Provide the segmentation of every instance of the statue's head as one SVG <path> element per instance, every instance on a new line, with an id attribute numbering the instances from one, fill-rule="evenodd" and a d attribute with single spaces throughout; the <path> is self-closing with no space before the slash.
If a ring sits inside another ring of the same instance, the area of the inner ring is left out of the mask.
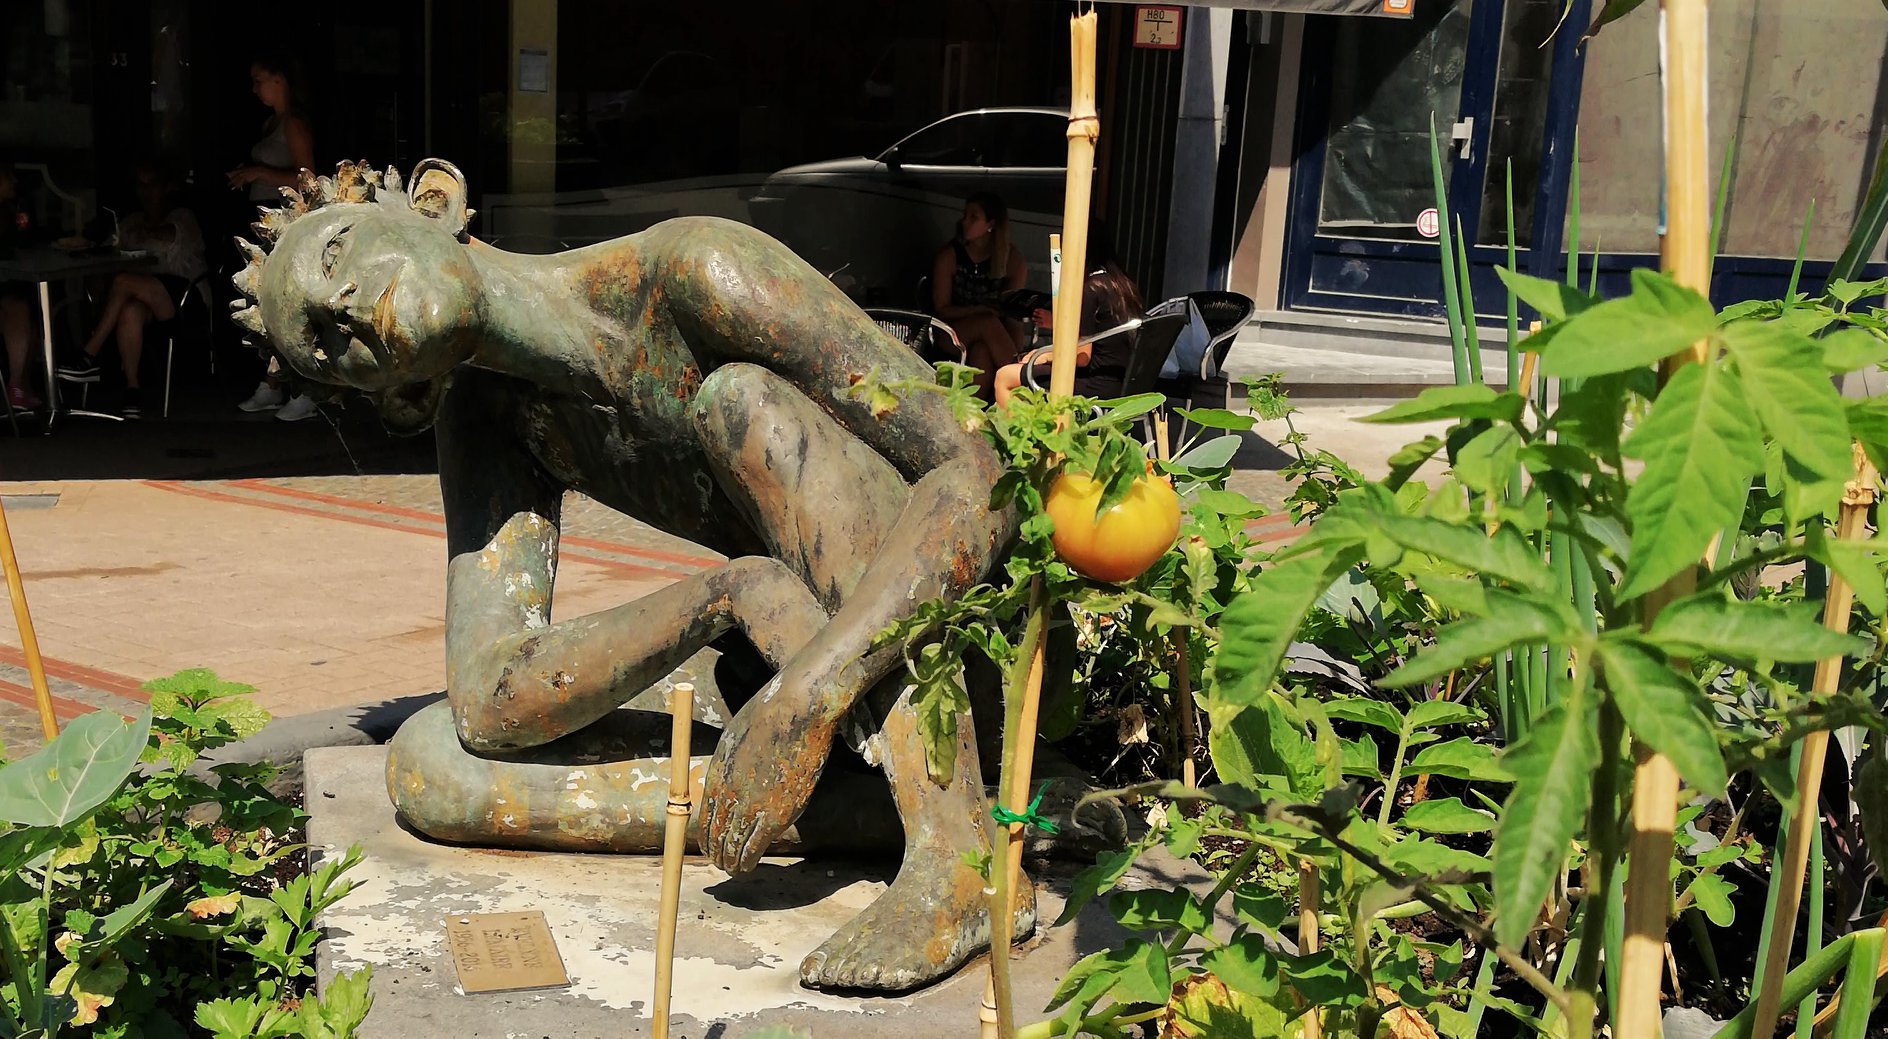
<path id="1" fill-rule="evenodd" d="M 391 168 L 383 175 L 360 164 L 342 163 L 333 177 L 316 178 L 304 170 L 300 191 L 285 189 L 286 206 L 265 210 L 255 229 L 269 250 L 238 240 L 249 262 L 234 280 L 245 299 L 237 301 L 234 318 L 270 354 L 298 376 L 315 383 L 364 390 L 375 397 L 390 425 L 419 427 L 429 423 L 445 376 L 474 353 L 482 307 L 481 279 L 465 248 L 468 210 L 464 177 L 449 163 L 430 158 L 416 166 L 407 191 Z"/>

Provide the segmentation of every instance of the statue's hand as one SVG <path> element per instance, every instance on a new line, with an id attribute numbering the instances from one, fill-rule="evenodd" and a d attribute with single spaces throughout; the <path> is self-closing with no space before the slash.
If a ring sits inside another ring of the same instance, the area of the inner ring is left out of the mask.
<path id="1" fill-rule="evenodd" d="M 731 873 L 749 871 L 802 812 L 826 762 L 834 735 L 833 727 L 787 701 L 778 676 L 737 712 L 723 734 L 705 772 L 700 847 L 713 863 Z"/>

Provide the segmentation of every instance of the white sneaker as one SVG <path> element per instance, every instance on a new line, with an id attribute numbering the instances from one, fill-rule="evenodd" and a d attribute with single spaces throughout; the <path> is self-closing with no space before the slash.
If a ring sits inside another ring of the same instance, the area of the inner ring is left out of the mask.
<path id="1" fill-rule="evenodd" d="M 297 395 L 290 399 L 276 411 L 275 418 L 282 421 L 300 421 L 314 416 L 317 412 L 317 407 L 314 401 L 308 395 Z"/>
<path id="2" fill-rule="evenodd" d="M 238 405 L 240 410 L 247 413 L 253 413 L 275 409 L 283 406 L 285 395 L 282 390 L 265 382 L 260 383 L 252 395 Z"/>

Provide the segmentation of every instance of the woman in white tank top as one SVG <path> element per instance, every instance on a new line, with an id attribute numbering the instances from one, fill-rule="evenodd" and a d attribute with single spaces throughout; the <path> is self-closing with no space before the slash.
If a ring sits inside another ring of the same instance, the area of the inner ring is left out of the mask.
<path id="1" fill-rule="evenodd" d="M 227 181 L 232 189 L 247 191 L 249 200 L 268 207 L 282 203 L 281 188 L 296 186 L 302 170 L 313 168 L 312 135 L 300 103 L 300 77 L 295 63 L 291 59 L 265 56 L 257 58 L 249 68 L 254 95 L 272 110 L 262 137 L 250 150 L 250 163 L 230 171 Z M 315 404 L 304 395 L 285 400 L 285 393 L 273 380 L 264 378 L 250 398 L 238 405 L 245 412 L 276 410 L 276 418 L 291 421 L 308 418 L 315 414 Z"/>

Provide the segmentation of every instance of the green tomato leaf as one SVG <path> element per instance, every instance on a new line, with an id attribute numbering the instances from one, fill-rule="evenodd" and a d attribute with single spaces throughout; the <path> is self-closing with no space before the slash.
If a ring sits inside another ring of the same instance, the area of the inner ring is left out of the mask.
<path id="1" fill-rule="evenodd" d="M 1713 796 L 1723 795 L 1728 775 L 1711 720 L 1701 708 L 1702 693 L 1688 673 L 1680 675 L 1670 664 L 1631 642 L 1604 641 L 1597 651 L 1607 687 L 1626 724 L 1635 736 L 1670 759 L 1681 776 L 1696 787 Z"/>
<path id="2" fill-rule="evenodd" d="M 1227 410 L 1210 408 L 1196 409 L 1175 408 L 1175 413 L 1187 421 L 1205 428 L 1239 431 L 1250 430 L 1256 424 L 1257 418 L 1251 415 L 1240 415 Z"/>
<path id="3" fill-rule="evenodd" d="M 1355 722 L 1381 729 L 1393 734 L 1401 733 L 1404 722 L 1403 715 L 1387 703 L 1364 697 L 1339 697 L 1323 701 L 1324 710 L 1330 718 Z"/>
<path id="4" fill-rule="evenodd" d="M 1094 865 L 1079 872 L 1071 883 L 1071 891 L 1062 913 L 1056 922 L 1057 927 L 1072 921 L 1086 905 L 1101 893 L 1111 890 L 1133 863 L 1136 849 L 1126 848 L 1101 854 Z"/>
<path id="5" fill-rule="evenodd" d="M 1401 824 L 1408 829 L 1431 834 L 1456 835 L 1486 832 L 1495 826 L 1496 820 L 1493 814 L 1466 806 L 1459 798 L 1429 799 L 1412 805 L 1401 817 Z"/>
<path id="6" fill-rule="evenodd" d="M 1193 493 L 1197 505 L 1212 514 L 1229 518 L 1243 518 L 1267 515 L 1266 507 L 1239 493 L 1212 487 L 1200 487 Z"/>
<path id="7" fill-rule="evenodd" d="M 1444 700 L 1425 700 L 1413 706 L 1407 714 L 1410 727 L 1415 731 L 1484 720 L 1486 716 L 1483 711 L 1471 705 Z"/>
<path id="8" fill-rule="evenodd" d="M 1514 778 L 1487 746 L 1477 743 L 1466 737 L 1462 737 L 1424 747 L 1406 764 L 1405 771 L 1412 776 L 1428 774 L 1476 782 L 1510 782 Z"/>
<path id="9" fill-rule="evenodd" d="M 1216 721 L 1209 732 L 1209 748 L 1215 769 L 1224 783 L 1256 789 L 1284 789 L 1301 798 L 1313 798 L 1324 789 L 1322 770 L 1317 763 L 1314 743 L 1299 725 L 1293 723 L 1275 697 L 1267 696 L 1226 721 Z"/>
<path id="10" fill-rule="evenodd" d="M 1532 277 L 1498 266 L 1495 271 L 1503 283 L 1516 297 L 1540 313 L 1546 322 L 1559 322 L 1584 311 L 1597 304 L 1598 300 L 1561 281 Z"/>
<path id="11" fill-rule="evenodd" d="M 1720 593 L 1706 592 L 1672 603 L 1660 613 L 1642 639 L 1677 657 L 1707 656 L 1726 661 L 1812 662 L 1828 657 L 1863 653 L 1868 649 L 1867 641 L 1825 628 L 1806 611 L 1773 603 L 1725 599 Z"/>
<path id="12" fill-rule="evenodd" d="M 1225 944 L 1206 953 L 1199 964 L 1234 990 L 1268 999 L 1278 995 L 1280 987 L 1279 966 L 1271 951 L 1267 948 L 1264 939 L 1257 935 L 1241 934 Z"/>
<path id="13" fill-rule="evenodd" d="M 1656 363 L 1707 337 L 1718 325 L 1715 311 L 1704 297 L 1659 272 L 1641 268 L 1632 270 L 1632 294 L 1598 304 L 1529 338 L 1540 353 L 1543 373 L 1564 378 L 1581 378 L 1631 370 Z"/>
<path id="14" fill-rule="evenodd" d="M 1822 563 L 1839 576 L 1852 588 L 1859 603 L 1878 619 L 1888 612 L 1888 583 L 1884 582 L 1879 558 L 1871 552 L 1867 544 L 1829 536 L 1821 527 L 1812 527 L 1806 540 L 1806 554 Z"/>
<path id="15" fill-rule="evenodd" d="M 1460 419 L 1485 419 L 1507 423 L 1517 421 L 1525 408 L 1525 401 L 1520 394 L 1512 392 L 1498 393 L 1484 384 L 1466 384 L 1429 387 L 1412 399 L 1398 402 L 1382 411 L 1363 417 L 1357 421 L 1377 423 L 1411 423 L 1453 418 Z"/>
<path id="16" fill-rule="evenodd" d="M 1877 396 L 1866 399 L 1849 401 L 1846 406 L 1851 435 L 1861 443 L 1878 470 L 1888 472 L 1888 396 Z"/>
<path id="17" fill-rule="evenodd" d="M 1328 546 L 1279 561 L 1257 573 L 1248 591 L 1232 600 L 1220 617 L 1221 642 L 1214 659 L 1215 681 L 1202 696 L 1217 725 L 1266 695 L 1277 677 L 1288 647 L 1310 609 L 1324 591 L 1363 556 L 1361 548 Z"/>
<path id="18" fill-rule="evenodd" d="M 1694 902 L 1713 924 L 1719 927 L 1729 927 L 1735 920 L 1735 911 L 1731 898 L 1736 888 L 1720 874 L 1698 874 L 1687 889 L 1691 894 Z"/>
<path id="19" fill-rule="evenodd" d="M 1466 486 L 1486 494 L 1504 494 L 1514 476 L 1522 442 L 1520 433 L 1511 425 L 1500 424 L 1483 431 L 1463 446 L 1456 456 L 1452 473 Z"/>
<path id="20" fill-rule="evenodd" d="M 1545 591 L 1553 585 L 1553 576 L 1537 550 L 1531 548 L 1523 537 L 1511 528 L 1499 527 L 1492 536 L 1474 527 L 1424 516 L 1385 515 L 1374 518 L 1376 532 L 1407 549 L 1430 555 L 1469 570 L 1538 591 Z"/>
<path id="21" fill-rule="evenodd" d="M 1535 921 L 1554 880 L 1564 872 L 1571 842 L 1583 821 L 1590 801 L 1592 774 L 1599 764 L 1600 748 L 1593 716 L 1596 703 L 1589 683 L 1579 682 L 1567 689 L 1562 699 L 1533 721 L 1528 735 L 1502 753 L 1502 762 L 1515 776 L 1514 786 L 1497 825 L 1492 851 L 1496 938 L 1504 944 L 1517 948 Z"/>
<path id="22" fill-rule="evenodd" d="M 76 718 L 61 734 L 35 754 L 0 768 L 0 821 L 26 826 L 64 827 L 81 819 L 114 794 L 135 766 L 148 741 L 152 714 L 146 708 L 128 723 L 111 711 L 102 710 Z"/>
<path id="23" fill-rule="evenodd" d="M 1875 368 L 1888 364 L 1888 343 L 1872 332 L 1858 328 L 1849 328 L 1834 332 L 1821 340 L 1822 359 L 1825 370 L 1833 374 L 1842 374 L 1867 368 Z"/>
<path id="24" fill-rule="evenodd" d="M 1171 465 L 1177 468 L 1186 468 L 1200 470 L 1212 470 L 1225 467 L 1233 459 L 1243 441 L 1238 435 L 1226 435 L 1199 444 L 1172 460 Z"/>
<path id="25" fill-rule="evenodd" d="M 1204 906 L 1185 889 L 1149 889 L 1117 892 L 1109 901 L 1110 911 L 1125 928 L 1137 931 L 1154 931 L 1178 928 L 1193 933 L 1202 933 L 1209 925 L 1210 919 Z"/>
<path id="26" fill-rule="evenodd" d="M 1618 597 L 1623 600 L 1643 595 L 1697 562 L 1713 537 L 1739 518 L 1745 505 L 1745 479 L 1762 471 L 1763 459 L 1760 432 L 1738 377 L 1722 364 L 1686 364 L 1673 377 L 1654 403 L 1649 415 L 1622 447 L 1628 455 L 1645 460 L 1645 468 L 1629 490 L 1626 506 L 1633 525 L 1626 576 Z"/>
<path id="27" fill-rule="evenodd" d="M 1851 470 L 1850 438 L 1841 398 L 1820 362 L 1818 342 L 1777 322 L 1738 321 L 1721 328 L 1720 337 L 1739 372 L 1739 382 L 1768 435 L 1780 444 L 1788 457 L 1820 480 L 1809 481 L 1825 488 L 1821 500 L 1808 503 L 1811 514 L 1833 507 Z"/>
<path id="28" fill-rule="evenodd" d="M 1485 596 L 1490 611 L 1485 616 L 1471 617 L 1446 626 L 1437 632 L 1435 643 L 1382 679 L 1381 684 L 1394 688 L 1422 683 L 1492 656 L 1518 643 L 1571 642 L 1584 634 L 1565 606 L 1546 602 L 1491 588 Z"/>
<path id="29" fill-rule="evenodd" d="M 1381 769 L 1381 752 L 1374 740 L 1366 735 L 1355 739 L 1339 739 L 1340 769 L 1343 774 L 1381 780 L 1383 776 Z"/>

